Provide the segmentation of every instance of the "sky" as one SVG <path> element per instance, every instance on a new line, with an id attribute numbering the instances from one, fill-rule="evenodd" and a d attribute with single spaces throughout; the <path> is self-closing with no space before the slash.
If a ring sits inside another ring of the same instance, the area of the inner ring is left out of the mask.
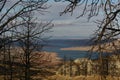
<path id="1" fill-rule="evenodd" d="M 82 12 L 83 8 L 82 6 L 77 8 L 77 9 L 74 10 L 73 15 L 69 14 L 71 13 L 64 14 L 61 16 L 60 17 L 60 12 L 64 11 L 65 8 L 68 3 L 66 2 L 55 2 L 51 0 L 52 1 L 47 2 L 47 5 L 51 7 L 49 8 L 48 8 L 44 14 L 40 15 L 41 14 L 36 14 L 36 17 L 38 17 L 40 21 L 45 22 L 53 21 L 51 22 L 55 25 L 54 26 L 49 33 L 45 34 L 45 36 L 52 36 L 52 38 L 59 39 L 66 39 L 71 38 L 69 39 L 74 39 L 78 38 L 76 39 L 86 38 L 90 38 L 97 28 L 97 26 L 93 21 L 97 20 L 98 19 L 102 17 L 100 16 L 96 17 L 92 19 L 88 22 L 87 15 L 84 16 L 77 19 L 77 18 L 80 14 Z"/>
<path id="2" fill-rule="evenodd" d="M 40 19 L 43 21 L 53 21 L 51 22 L 55 25 L 54 26 L 49 34 L 46 35 L 48 36 L 52 36 L 52 38 L 58 38 L 62 39 L 63 37 L 63 39 L 70 38 L 90 38 L 94 32 L 97 28 L 97 25 L 92 21 L 96 21 L 94 20 L 101 18 L 99 17 L 92 19 L 88 22 L 87 16 L 80 17 L 78 20 L 77 18 L 82 10 L 81 6 L 80 8 L 79 6 L 74 12 L 72 16 L 71 15 L 70 13 L 64 14 L 61 16 L 60 17 L 60 12 L 61 12 L 66 8 L 64 7 L 68 4 L 66 3 L 60 2 L 54 3 L 56 2 L 49 2 L 48 5 L 52 5 L 51 6 L 44 15 L 40 16 Z"/>

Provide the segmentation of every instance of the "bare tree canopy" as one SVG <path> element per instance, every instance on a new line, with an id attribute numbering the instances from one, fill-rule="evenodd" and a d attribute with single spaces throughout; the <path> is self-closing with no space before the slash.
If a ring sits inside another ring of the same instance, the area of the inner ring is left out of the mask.
<path id="1" fill-rule="evenodd" d="M 5 32 L 10 30 L 11 28 L 12 27 L 7 28 L 9 27 L 6 28 L 7 25 L 11 23 L 17 23 L 14 21 L 21 20 L 21 17 L 19 17 L 25 14 L 30 11 L 35 11 L 44 12 L 44 10 L 48 8 L 46 4 L 44 4 L 48 1 L 44 0 L 0 0 L 0 34 L 4 33 Z M 17 26 L 19 25 L 21 24 L 17 24 Z M 13 27 L 15 27 L 14 25 Z"/>
<path id="2" fill-rule="evenodd" d="M 95 37 L 93 39 L 95 43 L 95 45 L 97 45 L 97 51 L 99 53 L 98 56 L 99 54 L 100 70 L 101 80 L 106 80 L 106 77 L 104 71 L 105 69 L 103 64 L 104 62 L 104 58 L 106 57 L 103 57 L 104 53 L 103 50 L 105 50 L 105 48 L 106 44 L 101 45 L 102 40 L 106 40 L 107 43 L 108 41 L 108 46 L 112 45 L 115 50 L 111 53 L 116 54 L 119 56 L 120 50 L 120 42 L 118 41 L 119 42 L 114 41 L 110 43 L 109 42 L 111 39 L 118 38 L 120 37 L 120 0 L 65 0 L 63 1 L 68 1 L 69 3 L 61 14 L 61 15 L 63 14 L 70 13 L 72 14 L 75 9 L 79 6 L 83 7 L 83 11 L 82 9 L 78 9 L 80 10 L 80 13 L 78 17 L 79 19 L 82 16 L 88 15 L 88 19 L 90 19 L 95 16 L 101 15 L 102 13 L 103 20 L 99 21 L 101 20 L 96 21 L 96 22 L 98 25 L 98 30 L 96 30 L 95 35 Z M 95 47 L 96 49 L 96 46 L 94 46 L 93 46 L 91 50 L 92 52 Z M 107 56 L 109 56 L 108 53 Z M 81 13 L 82 11 L 82 14 Z"/>
<path id="3" fill-rule="evenodd" d="M 98 30 L 96 32 L 96 36 L 95 36 L 97 40 L 95 41 L 99 42 L 104 39 L 108 39 L 109 41 L 109 39 L 117 36 L 120 34 L 119 30 L 120 31 L 119 26 L 120 24 L 119 22 L 120 18 L 119 20 L 120 13 L 119 15 L 120 9 L 120 0 L 63 0 L 69 2 L 69 6 L 68 4 L 62 13 L 61 11 L 61 15 L 63 14 L 70 13 L 72 14 L 75 9 L 80 6 L 84 9 L 79 9 L 80 11 L 80 13 L 78 17 L 79 19 L 82 15 L 83 16 L 87 15 L 89 20 L 92 17 L 97 16 L 102 14 L 102 17 L 105 18 L 101 21 L 98 20 L 96 23 L 98 24 Z M 59 1 L 63 1 L 61 0 L 56 0 Z"/>
<path id="4" fill-rule="evenodd" d="M 69 6 L 68 4 L 62 13 L 61 11 L 61 15 L 64 14 L 69 13 L 67 12 L 73 13 L 73 12 L 78 6 L 82 6 L 83 8 L 83 10 L 80 9 L 80 14 L 81 12 L 83 13 L 79 15 L 78 18 L 85 15 L 88 15 L 88 19 L 90 19 L 92 17 L 103 14 L 104 15 L 104 19 L 102 21 L 96 22 L 99 23 L 98 26 L 99 28 L 96 33 L 97 35 L 97 40 L 98 42 L 103 39 L 108 39 L 115 36 L 118 36 L 119 34 L 120 29 L 119 28 L 119 14 L 120 10 L 119 7 L 120 1 L 118 0 L 54 0 L 55 2 L 64 1 L 68 2 L 69 4 Z M 8 31 L 12 28 L 6 26 L 10 23 L 14 23 L 16 20 L 21 20 L 21 15 L 25 15 L 27 12 L 32 11 L 36 11 L 34 10 L 41 12 L 45 12 L 43 11 L 49 7 L 46 4 L 46 3 L 51 0 L 0 0 L 0 30 L 0 34 L 5 33 L 3 32 Z M 17 24 L 17 26 L 19 25 L 21 24 Z"/>
<path id="5" fill-rule="evenodd" d="M 38 21 L 38 18 L 36 18 L 37 16 L 33 13 L 38 13 L 36 12 L 40 13 L 36 15 L 43 14 L 48 8 L 47 3 L 46 5 L 47 0 L 0 0 L 0 56 L 3 56 L 3 60 L 6 64 L 6 61 L 10 62 L 6 65 L 9 65 L 10 70 L 11 76 L 10 77 L 6 77 L 10 75 L 6 75 L 7 71 L 8 70 L 5 70 L 4 79 L 4 80 L 11 79 L 11 80 L 14 79 L 13 74 L 15 75 L 12 71 L 12 63 L 14 63 L 14 60 L 11 60 L 14 58 L 15 60 L 15 56 L 15 55 L 19 55 L 21 56 L 16 56 L 17 57 L 16 59 L 20 59 L 18 61 L 16 60 L 18 64 L 22 65 L 23 63 L 23 67 L 20 67 L 23 69 L 20 69 L 23 75 L 23 73 L 25 73 L 24 78 L 26 80 L 30 80 L 31 75 L 30 72 L 31 65 L 33 65 L 33 62 L 30 60 L 36 57 L 38 55 L 33 54 L 34 52 L 38 50 L 40 51 L 43 46 L 41 43 L 41 41 L 43 38 L 45 33 L 47 33 L 53 26 L 54 25 L 50 23 L 52 22 L 46 22 Z M 13 41 L 16 41 L 19 46 L 19 47 L 16 44 L 15 47 Z M 9 56 L 8 60 L 6 56 L 7 55 Z M 20 48 L 18 50 L 17 52 L 17 48 Z M 24 68 L 25 66 L 25 70 L 24 72 Z M 6 66 L 3 67 L 7 68 Z M 14 50 L 13 51 L 13 52 L 10 51 Z M 17 65 L 16 68 L 18 68 Z M 21 52 L 22 50 L 22 54 Z M 19 74 L 19 71 L 18 72 Z"/>

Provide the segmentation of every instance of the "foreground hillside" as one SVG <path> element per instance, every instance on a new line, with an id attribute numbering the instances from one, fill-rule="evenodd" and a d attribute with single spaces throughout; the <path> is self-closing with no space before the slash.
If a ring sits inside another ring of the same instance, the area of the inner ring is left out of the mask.
<path id="1" fill-rule="evenodd" d="M 54 75 L 56 76 L 52 76 L 47 79 L 50 80 L 103 80 L 100 75 L 88 76 L 80 76 L 72 77 L 59 75 Z M 119 80 L 120 78 L 120 77 L 107 76 L 106 79 L 107 80 Z"/>

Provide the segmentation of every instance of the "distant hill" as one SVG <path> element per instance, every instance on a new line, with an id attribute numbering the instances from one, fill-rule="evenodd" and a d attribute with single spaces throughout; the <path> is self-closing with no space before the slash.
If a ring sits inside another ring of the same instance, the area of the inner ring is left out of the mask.
<path id="1" fill-rule="evenodd" d="M 49 46 L 60 47 L 64 47 L 77 46 L 87 46 L 91 44 L 89 39 L 49 39 L 51 40 L 47 40 L 45 44 L 45 45 Z"/>

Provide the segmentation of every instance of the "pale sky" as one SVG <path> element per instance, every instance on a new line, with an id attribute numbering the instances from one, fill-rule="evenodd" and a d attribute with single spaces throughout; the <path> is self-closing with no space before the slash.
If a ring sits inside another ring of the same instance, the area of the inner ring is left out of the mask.
<path id="1" fill-rule="evenodd" d="M 63 2 L 58 2 L 50 1 L 47 3 L 50 7 L 51 6 L 44 14 L 45 15 L 37 15 L 36 13 L 36 17 L 37 17 L 41 20 L 39 21 L 46 22 L 52 21 L 52 22 L 54 25 L 53 29 L 51 30 L 52 32 L 46 34 L 46 36 L 52 36 L 52 38 L 61 38 L 59 39 L 64 38 L 87 38 L 91 37 L 91 36 L 97 28 L 97 25 L 94 23 L 92 22 L 95 21 L 97 19 L 101 18 L 101 16 L 99 16 L 95 18 L 91 19 L 88 23 L 87 16 L 80 17 L 79 19 L 76 19 L 82 11 L 83 10 L 82 8 L 84 7 L 79 7 L 74 11 L 72 17 L 70 13 L 64 14 L 61 16 L 60 17 L 60 12 L 62 12 L 65 8 L 65 6 L 69 3 Z"/>
<path id="2" fill-rule="evenodd" d="M 81 17 L 78 19 L 75 18 L 78 17 L 80 13 L 81 7 L 80 7 L 74 11 L 73 15 L 72 16 L 68 13 L 69 14 L 65 14 L 61 16 L 59 16 L 59 13 L 64 10 L 64 9 L 67 4 L 68 3 L 63 3 L 57 2 L 59 3 L 52 2 L 49 4 L 53 5 L 47 10 L 48 12 L 40 17 L 41 20 L 44 21 L 48 21 L 52 20 L 52 22 L 55 26 L 53 27 L 52 32 L 51 32 L 48 34 L 46 35 L 49 35 L 53 37 L 54 38 L 87 38 L 91 37 L 91 36 L 97 28 L 97 25 L 94 23 L 92 22 L 95 21 L 97 19 L 101 18 L 99 17 L 94 18 L 96 19 L 91 19 L 88 23 L 87 16 Z"/>

